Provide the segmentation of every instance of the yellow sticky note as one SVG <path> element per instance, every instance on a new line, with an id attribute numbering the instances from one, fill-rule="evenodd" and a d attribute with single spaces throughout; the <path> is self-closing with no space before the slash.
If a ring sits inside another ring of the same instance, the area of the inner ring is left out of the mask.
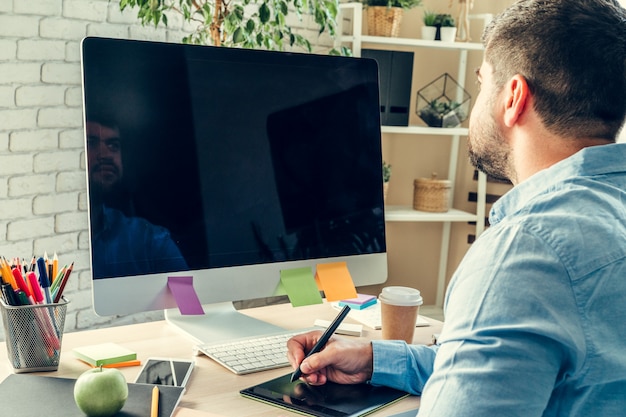
<path id="1" fill-rule="evenodd" d="M 346 262 L 329 263 L 317 265 L 315 280 L 319 288 L 323 289 L 327 301 L 338 301 L 344 299 L 353 298 L 357 298 L 357 292 L 348 269 Z"/>

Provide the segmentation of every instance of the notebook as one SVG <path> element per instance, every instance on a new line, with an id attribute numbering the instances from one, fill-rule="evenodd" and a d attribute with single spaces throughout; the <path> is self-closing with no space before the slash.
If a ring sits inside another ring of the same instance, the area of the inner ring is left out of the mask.
<path id="1" fill-rule="evenodd" d="M 0 415 L 5 416 L 34 417 L 85 417 L 84 413 L 77 407 L 74 400 L 73 391 L 76 380 L 68 378 L 61 378 L 24 374 L 10 374 L 0 385 Z M 122 410 L 116 414 L 125 417 L 145 417 L 150 415 L 152 389 L 154 385 L 129 383 L 129 396 Z M 184 388 L 171 386 L 159 386 L 160 393 L 159 400 L 159 417 L 171 417 L 183 393 Z"/>
<path id="2" fill-rule="evenodd" d="M 329 382 L 321 386 L 311 386 L 301 381 L 290 382 L 291 373 L 283 376 L 240 391 L 241 395 L 247 398 L 267 403 L 277 407 L 297 412 L 308 416 L 321 417 L 353 417 L 364 416 L 396 402 L 410 394 L 391 388 L 366 384 L 344 385 Z"/>

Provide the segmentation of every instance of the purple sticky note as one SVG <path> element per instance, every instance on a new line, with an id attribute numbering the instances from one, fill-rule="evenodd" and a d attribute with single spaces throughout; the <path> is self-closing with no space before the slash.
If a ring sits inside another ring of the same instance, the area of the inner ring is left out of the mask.
<path id="1" fill-rule="evenodd" d="M 193 286 L 193 276 L 178 276 L 176 277 L 168 277 L 168 287 L 172 292 L 182 315 L 203 315 L 204 313 L 202 306 Z"/>

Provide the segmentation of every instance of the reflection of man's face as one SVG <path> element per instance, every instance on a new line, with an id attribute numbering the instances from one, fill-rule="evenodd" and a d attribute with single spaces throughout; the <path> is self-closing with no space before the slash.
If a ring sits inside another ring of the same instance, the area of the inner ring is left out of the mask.
<path id="1" fill-rule="evenodd" d="M 119 131 L 117 128 L 108 127 L 96 122 L 87 121 L 86 126 L 89 180 L 91 184 L 97 186 L 104 192 L 108 191 L 120 181 L 123 174 L 123 170 L 121 156 L 121 143 Z"/>

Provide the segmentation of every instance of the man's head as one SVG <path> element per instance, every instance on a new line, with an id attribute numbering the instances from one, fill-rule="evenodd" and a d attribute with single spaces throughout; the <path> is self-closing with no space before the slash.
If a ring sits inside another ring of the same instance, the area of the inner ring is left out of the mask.
<path id="1" fill-rule="evenodd" d="M 492 117 L 493 104 L 505 85 L 517 76 L 523 82 L 532 98 L 533 110 L 546 131 L 553 135 L 573 141 L 592 139 L 614 141 L 626 115 L 626 11 L 614 0 L 520 0 L 496 17 L 484 31 L 483 40 L 485 47 L 484 63 L 480 71 L 482 89 L 475 105 L 470 123 L 470 142 L 473 162 L 490 175 L 507 178 L 511 176 L 508 144 L 503 142 L 502 122 Z M 484 149 L 498 143 L 500 155 L 481 155 Z M 491 135 L 487 139 L 479 135 Z"/>
<path id="2" fill-rule="evenodd" d="M 121 150 L 121 141 L 119 131 L 117 127 L 94 121 L 86 121 L 87 151 L 89 181 L 93 192 L 100 192 L 105 194 L 110 191 L 119 184 L 123 175 L 123 170 Z"/>

